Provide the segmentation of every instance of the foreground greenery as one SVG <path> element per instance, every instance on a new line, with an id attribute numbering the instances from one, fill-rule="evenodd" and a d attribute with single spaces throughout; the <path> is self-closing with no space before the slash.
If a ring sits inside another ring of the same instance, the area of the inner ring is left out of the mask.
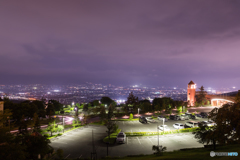
<path id="1" fill-rule="evenodd" d="M 169 160 L 182 159 L 200 160 L 205 159 L 203 160 L 214 159 L 219 159 L 223 160 L 225 159 L 238 160 L 239 158 L 239 156 L 227 157 L 224 156 L 220 157 L 210 157 L 210 153 L 211 151 L 220 152 L 236 152 L 240 153 L 240 144 L 236 144 L 234 145 L 230 145 L 220 146 L 215 150 L 214 150 L 211 148 L 198 148 L 192 149 L 180 150 L 169 152 L 163 152 L 163 154 L 161 156 L 153 154 L 151 155 L 135 155 L 124 157 L 113 157 L 103 158 L 106 159 L 110 159 L 129 160 L 136 160 L 134 159 L 141 160 L 156 160 L 165 159 Z"/>

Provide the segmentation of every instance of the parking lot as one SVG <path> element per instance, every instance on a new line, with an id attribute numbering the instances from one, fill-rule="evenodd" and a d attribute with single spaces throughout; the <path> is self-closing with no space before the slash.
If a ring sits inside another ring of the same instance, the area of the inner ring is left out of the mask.
<path id="1" fill-rule="evenodd" d="M 98 158 L 103 157 L 107 155 L 107 145 L 102 142 L 103 138 L 107 135 L 105 126 L 91 125 L 90 126 L 79 129 L 65 133 L 63 136 L 51 140 L 51 146 L 56 149 L 60 148 L 64 150 L 64 158 L 88 158 L 91 156 L 92 148 L 92 130 L 94 134 L 94 142 L 97 152 Z M 125 156 L 130 155 L 149 154 L 153 154 L 152 147 L 154 145 L 158 145 L 158 136 L 142 136 L 137 137 L 127 137 L 125 144 L 115 144 L 109 146 L 109 156 Z M 180 134 L 175 134 L 159 135 L 159 145 L 167 147 L 167 151 L 177 150 L 182 148 L 186 148 L 203 147 L 203 144 L 199 144 L 192 133 L 178 133 Z M 120 128 L 125 132 L 130 132 L 157 131 L 157 125 L 161 125 L 162 121 L 157 120 L 155 123 L 151 123 L 143 124 L 138 121 L 121 121 L 117 122 Z M 184 121 L 178 121 L 170 120 L 164 124 L 167 124 L 171 129 L 175 129 L 171 126 L 175 123 L 181 123 L 185 124 L 188 120 Z M 202 121 L 208 119 L 198 119 L 197 121 Z"/>
<path id="2" fill-rule="evenodd" d="M 162 125 L 163 125 L 163 123 L 162 121 L 158 120 L 155 121 L 157 122 L 141 123 L 138 121 L 118 121 L 117 123 L 120 129 L 122 129 L 123 132 L 152 132 L 157 131 L 157 126 Z M 177 120 L 179 121 L 173 120 L 169 120 L 166 122 L 164 122 L 164 124 L 168 126 L 171 130 L 175 130 L 175 127 L 174 129 L 173 124 L 178 123 L 182 123 L 184 125 L 186 122 L 191 121 L 199 122 L 200 121 L 208 121 L 208 119 L 206 118 L 198 118 L 194 120 L 190 119 L 191 120 Z"/>

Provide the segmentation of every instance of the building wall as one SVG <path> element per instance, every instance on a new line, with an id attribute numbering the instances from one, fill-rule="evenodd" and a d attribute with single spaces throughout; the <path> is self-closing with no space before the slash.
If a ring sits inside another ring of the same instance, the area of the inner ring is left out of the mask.
<path id="1" fill-rule="evenodd" d="M 196 102 L 195 97 L 196 91 L 195 93 L 196 86 L 194 85 L 188 85 L 187 96 L 187 101 L 188 101 L 190 106 L 194 106 L 195 104 L 195 100 Z"/>
<path id="2" fill-rule="evenodd" d="M 4 101 L 0 101 L 0 113 L 3 113 L 4 107 Z"/>

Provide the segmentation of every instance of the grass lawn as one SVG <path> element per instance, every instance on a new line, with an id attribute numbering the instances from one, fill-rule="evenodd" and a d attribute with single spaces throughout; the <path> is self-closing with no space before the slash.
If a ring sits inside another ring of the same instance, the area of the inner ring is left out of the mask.
<path id="1" fill-rule="evenodd" d="M 221 156 L 210 157 L 210 152 L 214 150 L 210 148 L 195 148 L 197 149 L 181 150 L 170 152 L 164 152 L 162 156 L 152 155 L 146 155 L 130 156 L 121 158 L 113 157 L 109 157 L 108 159 L 128 160 L 136 160 L 134 159 L 141 160 L 160 160 L 165 159 L 169 160 L 185 159 L 190 160 L 188 159 L 195 160 L 199 160 L 218 159 L 223 160 L 228 159 L 233 160 L 237 160 L 239 159 L 239 155 L 230 157 L 228 156 Z M 213 151 L 215 152 L 236 152 L 240 153 L 240 144 L 234 144 L 236 145 L 217 146 L 217 149 Z"/>

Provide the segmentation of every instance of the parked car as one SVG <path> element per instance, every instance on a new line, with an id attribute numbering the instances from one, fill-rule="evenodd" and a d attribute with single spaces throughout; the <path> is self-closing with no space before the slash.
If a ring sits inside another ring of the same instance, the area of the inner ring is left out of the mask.
<path id="1" fill-rule="evenodd" d="M 180 123 L 177 123 L 173 124 L 173 127 L 177 129 L 183 129 L 184 127 L 184 125 Z"/>
<path id="2" fill-rule="evenodd" d="M 200 112 L 200 114 L 202 117 L 203 118 L 208 118 L 208 114 L 205 112 Z"/>
<path id="3" fill-rule="evenodd" d="M 189 116 L 185 114 L 180 115 L 185 118 L 183 119 L 185 120 L 189 120 Z"/>
<path id="4" fill-rule="evenodd" d="M 163 116 L 158 116 L 158 120 L 161 120 L 161 122 L 164 118 L 165 122 L 169 120 L 165 117 Z"/>
<path id="5" fill-rule="evenodd" d="M 193 114 L 187 112 L 184 114 L 190 118 L 188 119 L 191 119 L 191 115 Z"/>
<path id="6" fill-rule="evenodd" d="M 192 121 L 187 122 L 185 123 L 185 127 L 191 127 L 189 128 L 198 127 L 198 122 Z"/>
<path id="7" fill-rule="evenodd" d="M 157 122 L 151 117 L 146 117 L 147 122 Z"/>
<path id="8" fill-rule="evenodd" d="M 196 116 L 191 114 L 190 117 L 190 119 L 196 119 Z"/>
<path id="9" fill-rule="evenodd" d="M 199 114 L 195 114 L 196 117 L 202 118 L 203 117 Z"/>
<path id="10" fill-rule="evenodd" d="M 212 125 L 210 126 L 216 125 L 216 123 L 214 121 L 210 120 L 207 122 Z"/>
<path id="11" fill-rule="evenodd" d="M 126 141 L 126 134 L 124 132 L 120 132 L 117 136 L 116 141 L 118 143 L 125 143 Z"/>
<path id="12" fill-rule="evenodd" d="M 174 120 L 176 120 L 176 115 L 171 115 L 170 114 L 169 119 Z"/>
<path id="13" fill-rule="evenodd" d="M 176 115 L 176 120 L 185 120 L 185 116 L 180 115 Z"/>
<path id="14" fill-rule="evenodd" d="M 166 125 L 162 125 L 157 127 L 159 128 L 157 129 L 164 131 L 170 131 L 170 128 Z"/>
<path id="15" fill-rule="evenodd" d="M 202 122 L 198 122 L 200 123 L 207 126 L 212 126 L 212 124 L 207 121 L 200 121 Z"/>
<path id="16" fill-rule="evenodd" d="M 147 123 L 147 121 L 146 117 L 142 116 L 139 117 L 139 122 L 143 123 Z"/>

